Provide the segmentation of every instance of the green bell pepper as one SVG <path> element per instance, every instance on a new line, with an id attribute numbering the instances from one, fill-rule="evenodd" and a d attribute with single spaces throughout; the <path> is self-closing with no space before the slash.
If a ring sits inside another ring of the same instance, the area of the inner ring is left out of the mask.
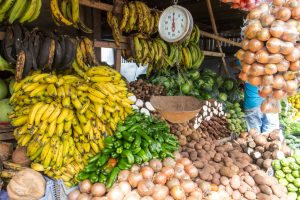
<path id="1" fill-rule="evenodd" d="M 144 150 L 142 149 L 136 154 L 139 156 L 143 159 L 143 162 L 148 162 L 149 160 Z"/>
<path id="2" fill-rule="evenodd" d="M 288 159 L 289 163 L 295 163 L 296 162 L 295 158 L 291 157 L 286 158 Z"/>
<path id="3" fill-rule="evenodd" d="M 98 176 L 96 172 L 92 172 L 94 173 L 90 174 L 89 179 L 91 182 L 91 183 L 95 183 L 98 182 Z"/>
<path id="4" fill-rule="evenodd" d="M 272 163 L 272 167 L 276 170 L 280 170 L 281 168 L 280 160 L 274 160 Z"/>
<path id="5" fill-rule="evenodd" d="M 112 170 L 117 164 L 117 160 L 112 158 L 110 158 L 107 163 L 102 170 L 102 172 L 105 176 L 106 175 L 110 174 Z"/>
<path id="6" fill-rule="evenodd" d="M 121 170 L 117 167 L 114 167 L 114 168 L 111 173 L 107 182 L 106 186 L 107 188 L 111 188 L 112 186 L 116 180 L 120 171 Z"/>
<path id="7" fill-rule="evenodd" d="M 137 155 L 134 155 L 135 164 L 136 162 L 138 165 L 142 164 L 143 161 L 141 157 Z"/>
<path id="8" fill-rule="evenodd" d="M 114 152 L 112 152 L 111 155 L 112 158 L 117 158 L 119 156 L 118 153 Z"/>
<path id="9" fill-rule="evenodd" d="M 280 162 L 283 167 L 285 167 L 289 166 L 289 160 L 286 158 L 285 158 L 280 161 Z"/>
<path id="10" fill-rule="evenodd" d="M 124 142 L 123 147 L 126 149 L 130 149 L 131 148 L 131 144 L 128 142 Z"/>
<path id="11" fill-rule="evenodd" d="M 300 165 L 300 155 L 295 155 L 293 156 L 297 164 Z"/>
<path id="12" fill-rule="evenodd" d="M 97 164 L 98 167 L 102 167 L 109 159 L 109 155 L 103 155 L 98 159 Z"/>
<path id="13" fill-rule="evenodd" d="M 98 160 L 100 158 L 101 154 L 99 153 L 98 153 L 90 159 L 89 160 L 88 162 L 89 164 L 94 162 Z"/>
<path id="14" fill-rule="evenodd" d="M 298 189 L 294 184 L 290 183 L 286 186 L 288 191 L 291 192 L 297 192 L 298 190 Z"/>
<path id="15" fill-rule="evenodd" d="M 98 167 L 97 167 L 96 163 L 91 163 L 87 165 L 83 170 L 83 171 L 87 173 L 94 172 L 96 171 Z"/>
<path id="16" fill-rule="evenodd" d="M 124 170 L 130 169 L 132 165 L 127 162 L 129 161 L 125 158 L 121 158 L 121 159 L 118 163 L 118 165 L 117 165 L 119 169 Z"/>
<path id="17" fill-rule="evenodd" d="M 282 178 L 277 181 L 282 185 L 286 186 L 290 183 L 284 178 Z"/>
<path id="18" fill-rule="evenodd" d="M 300 178 L 296 178 L 293 183 L 295 186 L 299 188 L 300 186 Z"/>
<path id="19" fill-rule="evenodd" d="M 117 128 L 117 132 L 122 132 L 128 129 L 129 127 L 130 126 L 125 126 L 119 125 Z"/>
<path id="20" fill-rule="evenodd" d="M 120 147 L 116 149 L 116 153 L 119 154 L 121 154 L 123 150 L 123 147 Z"/>
<path id="21" fill-rule="evenodd" d="M 102 152 L 104 155 L 108 155 L 112 153 L 113 152 L 114 152 L 113 146 L 110 148 L 104 148 L 102 151 Z"/>
<path id="22" fill-rule="evenodd" d="M 285 174 L 289 174 L 292 173 L 292 169 L 291 169 L 288 167 L 283 167 L 282 170 Z"/>
<path id="23" fill-rule="evenodd" d="M 285 177 L 288 182 L 293 183 L 295 179 L 292 174 L 286 174 L 286 176 Z"/>
<path id="24" fill-rule="evenodd" d="M 285 177 L 285 173 L 281 170 L 277 170 L 275 173 L 275 177 L 278 179 L 284 178 Z"/>
<path id="25" fill-rule="evenodd" d="M 119 140 L 118 140 L 114 142 L 114 148 L 117 148 L 122 146 L 122 142 Z"/>
<path id="26" fill-rule="evenodd" d="M 107 176 L 103 174 L 100 174 L 98 182 L 99 181 L 101 183 L 106 184 L 107 178 Z"/>
<path id="27" fill-rule="evenodd" d="M 130 150 L 123 150 L 122 155 L 122 157 L 126 157 L 127 159 L 129 164 L 134 164 L 134 157 Z"/>
<path id="28" fill-rule="evenodd" d="M 137 154 L 141 149 L 141 147 L 138 147 L 134 149 L 131 149 L 132 154 Z"/>
<path id="29" fill-rule="evenodd" d="M 115 140 L 112 136 L 109 136 L 105 138 L 104 141 L 104 146 L 107 148 L 113 148 L 113 144 Z"/>
<path id="30" fill-rule="evenodd" d="M 299 170 L 295 171 L 292 171 L 292 175 L 296 178 L 300 178 L 300 174 Z"/>
<path id="31" fill-rule="evenodd" d="M 81 181 L 85 180 L 89 178 L 90 174 L 82 171 L 78 173 L 80 174 L 77 175 L 77 179 L 80 181 Z"/>
<path id="32" fill-rule="evenodd" d="M 141 136 L 137 134 L 135 137 L 135 139 L 132 145 L 133 148 L 137 148 L 140 147 L 141 143 Z"/>
<path id="33" fill-rule="evenodd" d="M 122 138 L 127 141 L 129 142 L 133 142 L 135 138 L 133 137 L 132 133 L 128 132 L 129 131 L 125 131 L 123 132 L 122 133 Z"/>
<path id="34" fill-rule="evenodd" d="M 118 131 L 114 133 L 114 136 L 118 139 L 122 139 L 122 134 L 118 129 Z"/>

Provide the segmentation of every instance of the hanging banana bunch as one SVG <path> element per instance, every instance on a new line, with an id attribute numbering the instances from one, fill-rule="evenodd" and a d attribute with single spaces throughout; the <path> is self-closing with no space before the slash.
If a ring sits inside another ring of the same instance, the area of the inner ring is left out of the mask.
<path id="1" fill-rule="evenodd" d="M 116 129 L 118 122 L 123 121 L 132 111 L 131 105 L 133 102 L 127 97 L 133 95 L 128 92 L 126 83 L 122 80 L 121 75 L 115 70 L 107 66 L 96 66 L 88 69 L 85 73 L 88 78 L 89 82 L 77 75 L 58 75 L 36 72 L 28 76 L 21 81 L 14 84 L 13 88 L 13 92 L 10 102 L 13 106 L 13 111 L 8 115 L 12 120 L 12 125 L 17 128 L 13 132 L 19 146 L 27 146 L 27 154 L 34 164 L 30 167 L 38 171 L 42 171 L 51 178 L 63 179 L 69 187 L 77 183 L 76 177 L 78 173 L 87 163 L 89 159 L 103 148 L 103 140 L 106 135 L 111 135 Z"/>
<path id="2" fill-rule="evenodd" d="M 204 54 L 200 49 L 198 45 L 199 40 L 200 36 L 200 32 L 199 27 L 195 26 L 189 38 L 182 44 L 174 44 L 168 43 L 159 38 L 149 39 L 141 34 L 137 34 L 132 38 L 130 47 L 134 47 L 130 50 L 122 50 L 122 56 L 126 59 L 144 65 L 149 64 L 148 69 L 148 75 L 152 70 L 157 71 L 165 71 L 173 67 L 178 65 L 184 70 L 195 69 L 199 68 L 204 58 Z"/>
<path id="3" fill-rule="evenodd" d="M 0 22 L 2 22 L 7 19 L 10 24 L 17 22 L 23 23 L 27 22 L 31 22 L 35 20 L 39 17 L 42 4 L 42 0 L 3 0 L 5 1 L 0 1 Z"/>
<path id="4" fill-rule="evenodd" d="M 52 14 L 53 21 L 54 21 L 56 25 L 61 26 L 71 26 L 71 25 L 76 28 L 81 30 L 86 33 L 92 33 L 92 30 L 85 25 L 80 18 L 80 10 L 79 0 L 61 0 L 59 4 L 59 0 L 50 0 L 50 6 Z"/>

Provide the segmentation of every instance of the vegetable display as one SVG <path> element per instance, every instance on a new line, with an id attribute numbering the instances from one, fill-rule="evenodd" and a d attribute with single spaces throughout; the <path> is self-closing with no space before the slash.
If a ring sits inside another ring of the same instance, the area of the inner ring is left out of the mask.
<path id="1" fill-rule="evenodd" d="M 202 100 L 206 100 L 214 98 L 223 102 L 230 101 L 230 102 L 242 100 L 242 94 L 239 89 L 239 82 L 233 79 L 220 76 L 212 70 L 208 69 L 204 69 L 202 73 L 197 70 L 187 72 L 183 72 L 178 74 L 175 72 L 169 72 L 165 75 L 158 75 L 151 77 L 150 81 L 154 84 L 162 84 L 165 88 L 168 96 L 178 95 L 182 94 L 187 95 L 194 96 Z"/>
<path id="2" fill-rule="evenodd" d="M 292 96 L 297 92 L 298 84 L 298 77 L 297 72 L 300 68 L 299 62 L 300 54 L 299 47 L 296 43 L 299 36 L 298 27 L 299 11 L 299 2 L 295 1 L 276 1 L 273 8 L 267 4 L 262 4 L 258 7 L 254 9 L 248 14 L 245 28 L 243 30 L 245 38 L 242 42 L 242 48 L 236 54 L 237 58 L 241 61 L 242 67 L 242 71 L 239 76 L 241 80 L 246 81 L 255 86 L 259 86 L 259 94 L 265 99 L 261 106 L 262 112 L 279 112 L 279 103 L 276 101 L 288 96 Z"/>
<path id="3" fill-rule="evenodd" d="M 14 91 L 10 101 L 13 106 L 13 111 L 9 116 L 12 120 L 11 124 L 15 127 L 14 134 L 19 146 L 28 146 L 27 153 L 31 160 L 37 164 L 34 169 L 38 171 L 43 171 L 50 177 L 58 179 L 62 178 L 68 186 L 73 185 L 76 181 L 74 176 L 87 164 L 88 159 L 103 149 L 103 139 L 107 134 L 112 135 L 117 126 L 118 122 L 124 120 L 127 115 L 132 112 L 131 105 L 132 101 L 127 98 L 129 94 L 127 90 L 126 83 L 121 79 L 121 75 L 116 71 L 107 66 L 91 67 L 86 73 L 90 80 L 90 83 L 76 75 L 57 75 L 45 73 L 36 73 L 27 77 L 20 82 L 16 82 L 13 89 Z"/>
<path id="4" fill-rule="evenodd" d="M 22 23 L 27 22 L 31 22 L 35 20 L 39 17 L 42 4 L 42 0 L 36 0 L 32 1 L 26 0 L 7 0 L 3 2 L 2 1 L 0 8 L 0 22 L 2 22 L 6 20 L 11 24 L 18 21 L 18 22 Z"/>
<path id="5" fill-rule="evenodd" d="M 140 113 L 135 113 L 127 117 L 124 123 L 119 124 L 113 136 L 106 137 L 104 141 L 104 149 L 98 154 L 89 160 L 89 164 L 79 173 L 77 179 L 81 181 L 88 178 L 93 183 L 100 182 L 105 184 L 107 188 L 111 188 L 121 170 L 125 170 L 131 168 L 133 164 L 141 164 L 149 161 L 153 158 L 157 158 L 161 159 L 172 156 L 173 152 L 178 149 L 178 142 L 177 138 L 170 134 L 169 128 L 166 122 L 160 121 Z"/>
<path id="6" fill-rule="evenodd" d="M 290 109 L 292 113 L 293 111 L 294 116 L 293 120 L 299 120 L 300 118 L 300 93 L 297 93 L 297 94 L 288 98 L 288 102 L 290 105 L 289 109 Z"/>
<path id="7" fill-rule="evenodd" d="M 300 159 L 299 154 L 292 155 L 294 156 L 284 158 L 280 160 L 275 160 L 271 163 L 275 171 L 275 176 L 278 180 L 280 184 L 285 186 L 288 192 L 288 196 L 293 200 L 299 199 L 300 193 L 299 194 L 300 182 Z"/>
<path id="8" fill-rule="evenodd" d="M 234 9 L 238 9 L 248 11 L 250 11 L 255 8 L 262 3 L 267 2 L 271 2 L 271 0 L 266 0 L 268 1 L 262 0 L 221 0 L 221 2 L 226 3 L 231 3 L 231 8 Z"/>
<path id="9" fill-rule="evenodd" d="M 232 133 L 239 134 L 247 131 L 247 128 L 245 120 L 245 114 L 244 114 L 240 105 L 238 102 L 233 103 L 227 102 L 226 107 L 226 118 L 228 123 L 228 127 Z"/>
<path id="10" fill-rule="evenodd" d="M 146 163 L 143 163 L 142 166 L 134 165 L 126 170 L 121 170 L 116 180 L 116 182 L 108 192 L 102 183 L 98 183 L 92 184 L 87 180 L 82 181 L 79 186 L 79 190 L 75 190 L 69 194 L 69 199 L 74 200 L 79 199 L 79 195 L 87 193 L 89 197 L 105 197 L 112 200 L 123 200 L 148 199 L 159 200 L 170 199 L 179 200 L 186 199 L 190 200 L 197 199 L 201 199 L 204 195 L 199 187 L 194 180 L 197 175 L 197 169 L 188 158 L 181 158 L 177 152 L 177 156 L 175 160 L 169 157 L 161 161 L 157 159 L 153 159 Z"/>

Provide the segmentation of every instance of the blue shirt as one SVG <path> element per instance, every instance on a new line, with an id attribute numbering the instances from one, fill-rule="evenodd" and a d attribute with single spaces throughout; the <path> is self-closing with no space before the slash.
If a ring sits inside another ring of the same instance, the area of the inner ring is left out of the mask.
<path id="1" fill-rule="evenodd" d="M 263 100 L 263 98 L 259 96 L 258 87 L 254 86 L 249 83 L 246 82 L 244 88 L 244 108 L 247 109 L 251 109 L 260 106 Z"/>

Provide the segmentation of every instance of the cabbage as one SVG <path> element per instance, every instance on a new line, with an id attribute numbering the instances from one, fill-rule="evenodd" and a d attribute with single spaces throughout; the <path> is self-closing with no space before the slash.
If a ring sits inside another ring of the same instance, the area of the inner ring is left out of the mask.
<path id="1" fill-rule="evenodd" d="M 1 109 L 0 116 L 0 122 L 10 122 L 10 119 L 8 117 L 8 113 L 12 111 L 12 107 L 9 104 L 9 99 L 4 99 L 0 100 L 0 111 Z"/>
<path id="2" fill-rule="evenodd" d="M 8 93 L 8 89 L 6 84 L 1 78 L 0 80 L 0 100 L 5 98 L 6 97 Z"/>

